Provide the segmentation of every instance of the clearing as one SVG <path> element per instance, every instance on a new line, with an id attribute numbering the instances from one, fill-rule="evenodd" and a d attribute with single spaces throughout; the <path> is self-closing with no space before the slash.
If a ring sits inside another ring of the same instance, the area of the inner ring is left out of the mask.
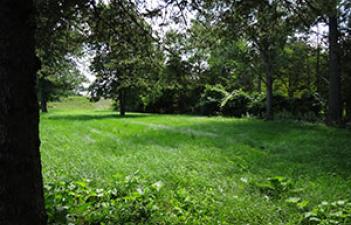
<path id="1" fill-rule="evenodd" d="M 110 188 L 116 180 L 134 174 L 151 183 L 159 182 L 162 186 L 162 198 L 166 199 L 181 190 L 189 197 L 183 201 L 191 201 L 200 207 L 178 207 L 185 211 L 184 218 L 173 219 L 181 224 L 207 224 L 237 224 L 298 224 L 303 216 L 303 211 L 314 207 L 324 201 L 329 202 L 351 198 L 351 134 L 349 130 L 329 128 L 325 126 L 294 122 L 268 122 L 252 119 L 240 119 L 216 117 L 204 117 L 177 115 L 161 115 L 130 113 L 124 118 L 119 118 L 117 114 L 110 109 L 108 101 L 93 104 L 81 97 L 70 97 L 63 102 L 51 104 L 50 113 L 41 116 L 42 157 L 45 182 L 81 180 L 90 179 L 95 187 Z M 173 211 L 175 206 L 170 202 L 168 206 L 160 205 L 159 211 Z M 295 203 L 301 203 L 301 208 L 295 207 Z M 206 202 L 206 206 L 201 206 L 202 202 Z"/>

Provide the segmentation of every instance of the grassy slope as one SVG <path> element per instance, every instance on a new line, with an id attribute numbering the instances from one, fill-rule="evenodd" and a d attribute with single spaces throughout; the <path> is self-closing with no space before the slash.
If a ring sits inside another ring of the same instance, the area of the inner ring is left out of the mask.
<path id="1" fill-rule="evenodd" d="M 148 179 L 155 181 L 162 180 L 166 189 L 171 190 L 184 187 L 200 199 L 205 191 L 212 188 L 216 194 L 219 216 L 231 224 L 294 224 L 298 214 L 285 203 L 283 199 L 269 200 L 263 195 L 251 188 L 250 182 L 262 180 L 274 176 L 284 176 L 293 180 L 295 188 L 304 188 L 299 196 L 310 201 L 313 206 L 324 200 L 330 201 L 351 197 L 351 135 L 349 131 L 330 128 L 320 125 L 311 125 L 283 122 L 267 122 L 249 119 L 211 118 L 174 115 L 129 114 L 126 118 L 121 119 L 106 107 L 108 102 L 93 104 L 82 98 L 74 97 L 65 102 L 54 104 L 49 114 L 43 115 L 41 121 L 42 155 L 45 179 L 48 181 L 52 179 L 71 179 L 90 178 L 101 186 L 109 184 L 115 175 L 128 175 L 137 171 Z"/>

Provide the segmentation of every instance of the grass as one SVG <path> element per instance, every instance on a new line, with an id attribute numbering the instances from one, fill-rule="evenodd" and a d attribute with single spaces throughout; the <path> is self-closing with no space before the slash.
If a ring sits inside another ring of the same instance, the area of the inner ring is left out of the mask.
<path id="1" fill-rule="evenodd" d="M 110 110 L 108 101 L 93 104 L 81 97 L 71 97 L 63 102 L 52 104 L 49 113 L 41 116 L 41 130 L 43 170 L 45 182 L 61 180 L 79 180 L 85 178 L 91 179 L 96 187 L 110 187 L 116 177 L 127 176 L 136 172 L 144 178 L 153 182 L 162 181 L 165 195 L 175 190 L 184 189 L 195 199 L 212 198 L 211 204 L 208 209 L 214 212 L 216 224 L 298 224 L 301 220 L 302 213 L 285 201 L 289 197 L 297 197 L 309 201 L 312 207 L 324 201 L 333 201 L 351 198 L 351 131 L 311 124 L 288 122 L 268 122 L 252 119 L 239 119 L 216 117 L 211 118 L 179 115 L 159 115 L 130 113 L 126 118 L 119 118 L 116 113 Z M 294 191 L 286 191 L 276 199 L 263 190 L 259 184 L 274 176 L 282 176 L 292 182 Z M 208 194 L 209 189 L 212 194 Z"/>

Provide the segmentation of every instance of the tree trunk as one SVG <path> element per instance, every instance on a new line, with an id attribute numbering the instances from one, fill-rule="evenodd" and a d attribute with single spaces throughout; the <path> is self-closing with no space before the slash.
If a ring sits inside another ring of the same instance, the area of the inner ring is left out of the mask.
<path id="1" fill-rule="evenodd" d="M 307 61 L 307 88 L 310 94 L 311 92 L 312 94 L 312 80 L 311 73 L 312 73 L 310 65 L 308 59 Z M 309 56 L 308 57 L 309 59 Z"/>
<path id="2" fill-rule="evenodd" d="M 273 66 L 267 51 L 263 50 L 261 50 L 261 56 L 265 66 L 266 72 L 266 80 L 265 85 L 266 83 L 266 112 L 265 119 L 268 120 L 272 120 L 273 118 Z"/>
<path id="3" fill-rule="evenodd" d="M 346 104 L 346 110 L 345 108 L 346 114 L 346 120 L 347 122 L 351 122 L 351 105 L 347 103 Z"/>
<path id="4" fill-rule="evenodd" d="M 338 31 L 338 20 L 336 11 L 335 9 L 335 13 L 331 16 L 329 16 L 329 86 L 328 119 L 328 124 L 341 124 L 342 118 L 341 94 L 341 78 L 340 74 L 339 55 Z"/>
<path id="5" fill-rule="evenodd" d="M 316 62 L 316 83 L 317 93 L 320 94 L 322 93 L 321 82 L 322 84 L 321 80 L 322 82 L 320 71 L 320 51 L 319 34 L 319 29 L 317 32 L 317 45 Z"/>
<path id="6" fill-rule="evenodd" d="M 41 110 L 43 113 L 47 113 L 48 112 L 47 103 L 47 79 L 46 81 L 45 77 L 41 77 L 38 81 L 39 84 L 38 85 L 40 97 L 40 104 Z"/>
<path id="7" fill-rule="evenodd" d="M 270 64 L 267 65 L 266 84 L 266 119 L 268 120 L 272 120 L 273 118 L 273 74 L 272 65 Z"/>
<path id="8" fill-rule="evenodd" d="M 261 73 L 258 78 L 257 89 L 258 93 L 260 93 L 261 95 L 262 91 L 262 78 Z"/>
<path id="9" fill-rule="evenodd" d="M 41 99 L 41 105 L 40 103 L 41 107 L 41 111 L 42 113 L 46 113 L 48 112 L 47 103 L 47 98 L 46 93 L 44 89 L 44 87 L 41 92 L 41 97 L 40 95 Z"/>
<path id="10" fill-rule="evenodd" d="M 287 92 L 288 90 L 288 95 L 289 99 L 292 99 L 294 96 L 294 92 L 292 75 L 289 74 L 288 77 L 288 88 Z"/>
<path id="11" fill-rule="evenodd" d="M 37 98 L 35 87 L 36 80 L 35 76 L 39 63 L 35 55 L 33 4 L 33 0 L 0 0 L 0 113 L 0 225 L 46 225 L 46 216 L 44 206 L 43 190 L 39 147 L 40 143 L 39 138 L 39 116 Z"/>
<path id="12" fill-rule="evenodd" d="M 123 117 L 125 116 L 126 110 L 126 106 L 125 102 L 126 104 L 125 99 L 126 99 L 125 96 L 126 98 L 125 94 L 125 90 L 121 89 L 123 90 L 120 90 L 119 97 L 120 112 L 120 116 Z"/>

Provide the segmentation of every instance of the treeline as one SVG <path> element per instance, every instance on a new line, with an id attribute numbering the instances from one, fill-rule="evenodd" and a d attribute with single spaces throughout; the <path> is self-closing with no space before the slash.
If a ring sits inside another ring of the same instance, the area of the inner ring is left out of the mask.
<path id="1" fill-rule="evenodd" d="M 127 111 L 162 113 L 185 113 L 207 115 L 244 116 L 249 115 L 266 119 L 281 118 L 290 118 L 308 120 L 324 120 L 331 124 L 341 124 L 351 120 L 351 70 L 349 63 L 351 57 L 350 16 L 350 3 L 346 1 L 322 1 L 312 0 L 296 1 L 282 0 L 260 1 L 185 1 L 178 5 L 177 15 L 173 15 L 173 27 L 179 28 L 168 32 L 160 38 L 148 23 L 148 18 L 160 17 L 165 7 L 140 12 L 138 4 L 128 1 L 113 0 L 106 4 L 100 2 L 84 9 L 70 11 L 53 24 L 60 24 L 60 29 L 55 28 L 55 36 L 42 38 L 51 41 L 41 44 L 40 49 L 61 49 L 57 53 L 59 59 L 68 59 L 88 51 L 93 55 L 91 70 L 96 76 L 96 81 L 88 88 L 92 99 L 109 98 L 115 100 L 122 116 Z M 187 24 L 187 29 L 182 29 L 181 20 L 186 21 L 184 11 L 190 11 L 193 18 L 193 22 Z M 51 69 L 57 67 L 51 65 L 46 51 L 40 50 L 41 54 Z M 46 78 L 48 73 L 43 70 L 41 77 Z M 59 43 L 57 48 L 50 43 Z"/>
<path id="2" fill-rule="evenodd" d="M 242 116 L 249 115 L 270 119 L 274 117 L 308 120 L 325 120 L 331 123 L 340 123 L 351 120 L 351 107 L 350 100 L 351 96 L 350 81 L 351 73 L 349 65 L 351 40 L 349 30 L 341 32 L 342 28 L 350 28 L 349 13 L 344 13 L 344 20 L 338 21 L 337 46 L 331 46 L 332 36 L 328 28 L 331 19 L 325 15 L 316 15 L 317 9 L 313 8 L 313 13 L 308 15 L 304 14 L 310 22 L 308 27 L 305 21 L 301 21 L 300 16 L 284 8 L 281 1 L 257 4 L 256 9 L 261 9 L 262 15 L 256 15 L 257 20 L 254 25 L 243 24 L 240 29 L 234 28 L 239 22 L 244 23 L 241 19 L 224 17 L 214 19 L 210 14 L 199 14 L 197 20 L 192 22 L 192 27 L 185 34 L 173 31 L 166 35 L 166 50 L 159 64 L 161 68 L 143 87 L 132 87 L 128 89 L 126 102 L 128 110 L 134 111 L 158 113 L 186 113 L 208 115 Z M 278 24 L 274 25 L 271 19 L 274 10 L 280 10 L 279 15 L 274 17 Z M 255 9 L 246 9 L 252 14 Z M 235 8 L 233 10 L 244 10 L 244 8 Z"/>

